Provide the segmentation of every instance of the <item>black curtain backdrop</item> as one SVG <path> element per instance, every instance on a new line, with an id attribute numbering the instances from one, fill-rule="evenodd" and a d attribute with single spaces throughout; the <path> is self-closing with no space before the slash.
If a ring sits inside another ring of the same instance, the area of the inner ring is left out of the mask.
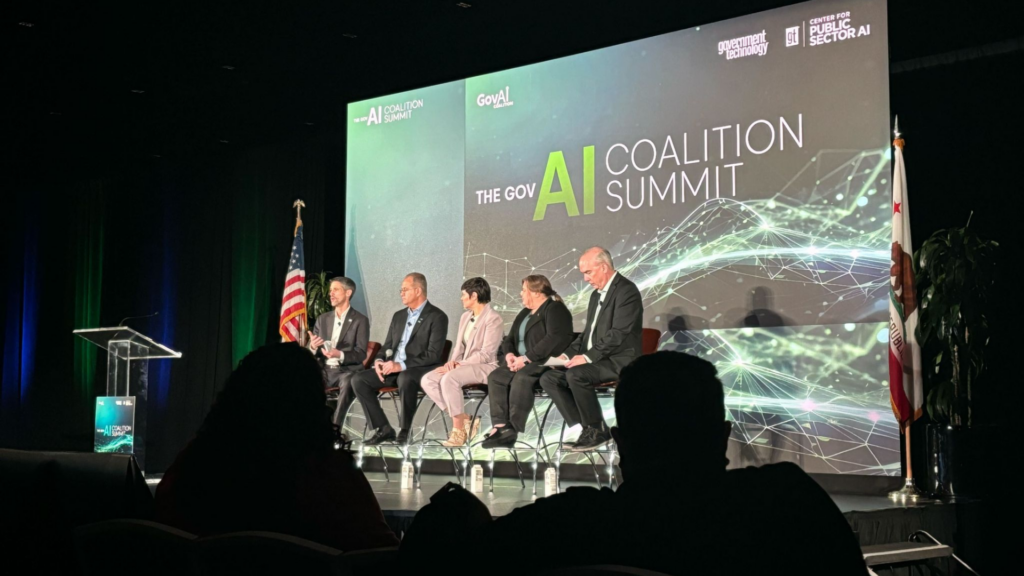
<path id="1" fill-rule="evenodd" d="M 183 351 L 183 359 L 151 364 L 147 472 L 161 472 L 195 432 L 242 349 L 278 340 L 277 321 L 284 272 L 294 224 L 293 199 L 302 198 L 308 207 L 304 212 L 307 271 L 343 271 L 344 182 L 344 125 L 341 121 L 273 143 L 238 150 L 227 145 L 219 152 L 188 158 L 158 158 L 128 165 L 117 162 L 85 166 L 47 160 L 2 175 L 7 195 L 3 235 L 3 280 L 0 284 L 4 387 L 0 399 L 0 447 L 90 450 L 93 398 L 103 391 L 105 358 L 97 357 L 91 391 L 76 390 L 72 331 L 76 313 L 76 270 L 82 266 L 76 249 L 97 202 L 102 204 L 103 257 L 101 305 L 97 325 L 112 325 L 125 316 L 167 311 L 174 315 L 127 323 Z M 915 242 L 920 243 L 937 229 L 964 224 L 973 209 L 972 225 L 1004 245 L 1004 263 L 1019 243 L 1020 148 L 1017 139 L 1023 128 L 1017 94 L 1008 86 L 1024 67 L 1024 57 L 1019 52 L 891 75 L 891 108 L 904 132 Z M 983 428 L 1009 424 L 1017 415 L 1008 409 L 1017 384 L 1010 378 L 1012 310 L 1008 273 L 1003 284 L 1008 313 L 995 312 L 991 377 L 976 389 L 976 420 Z M 26 328 L 34 306 L 38 309 L 34 369 L 24 373 Z M 259 328 L 247 341 L 244 326 Z M 995 430 L 994 443 L 1007 436 Z M 240 315 L 247 308 L 254 318 Z"/>
<path id="2" fill-rule="evenodd" d="M 94 398 L 105 393 L 105 355 L 95 351 L 94 377 L 88 390 L 79 390 L 73 362 L 75 339 L 75 314 L 77 247 L 83 240 L 79 223 L 98 202 L 103 215 L 102 288 L 97 326 L 116 325 L 124 317 L 161 312 L 152 319 L 127 320 L 126 324 L 184 353 L 181 359 L 150 362 L 147 472 L 162 472 L 195 432 L 231 370 L 240 345 L 250 349 L 279 340 L 277 325 L 284 278 L 295 225 L 294 199 L 302 198 L 308 207 L 303 212 L 307 271 L 343 271 L 343 136 L 336 130 L 324 130 L 277 143 L 237 151 L 228 149 L 205 159 L 178 161 L 154 157 L 152 162 L 108 167 L 85 167 L 68 172 L 55 165 L 40 173 L 6 180 L 17 193 L 5 217 L 3 300 L 2 314 L 5 384 L 0 402 L 0 447 L 91 451 Z M 24 295 L 38 299 L 36 345 L 19 347 L 19 341 L 32 340 L 21 328 L 32 323 Z"/>

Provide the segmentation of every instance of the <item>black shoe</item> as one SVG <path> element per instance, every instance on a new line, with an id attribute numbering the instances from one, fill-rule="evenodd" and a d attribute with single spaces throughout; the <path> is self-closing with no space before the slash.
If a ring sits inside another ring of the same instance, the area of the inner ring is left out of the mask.
<path id="1" fill-rule="evenodd" d="M 389 426 L 385 426 L 376 430 L 373 436 L 363 442 L 363 446 L 376 446 L 386 442 L 394 441 L 396 438 L 395 431 Z"/>
<path id="2" fill-rule="evenodd" d="M 404 446 L 408 445 L 410 433 L 409 429 L 402 429 L 398 432 L 396 442 L 400 445 Z"/>
<path id="3" fill-rule="evenodd" d="M 485 449 L 508 448 L 513 447 L 516 443 L 518 434 L 511 426 L 504 426 L 492 435 L 482 442 L 481 447 Z"/>
<path id="4" fill-rule="evenodd" d="M 574 441 L 562 443 L 562 450 L 575 451 L 577 445 L 591 441 L 591 437 L 594 429 L 591 427 L 584 427 L 578 438 Z"/>
<path id="5" fill-rule="evenodd" d="M 596 449 L 608 443 L 611 439 L 610 433 L 606 425 L 603 423 L 598 426 L 594 426 L 586 427 L 577 441 L 570 449 L 573 452 L 583 452 Z"/>
<path id="6" fill-rule="evenodd" d="M 343 433 L 339 433 L 334 443 L 334 449 L 339 450 L 350 445 L 352 441 L 347 435 Z"/>

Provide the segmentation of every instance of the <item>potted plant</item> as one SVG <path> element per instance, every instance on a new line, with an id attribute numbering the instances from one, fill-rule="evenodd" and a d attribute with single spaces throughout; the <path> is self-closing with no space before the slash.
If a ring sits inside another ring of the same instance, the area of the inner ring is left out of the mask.
<path id="1" fill-rule="evenodd" d="M 319 316 L 333 309 L 330 302 L 330 271 L 322 271 L 307 279 L 306 283 L 307 299 L 307 315 L 311 328 Z"/>
<path id="2" fill-rule="evenodd" d="M 986 369 L 986 354 L 990 336 L 988 313 L 996 275 L 995 258 L 999 243 L 981 237 L 972 229 L 969 222 L 963 227 L 937 231 L 920 246 L 914 257 L 915 275 L 920 306 L 917 338 L 922 350 L 922 367 L 926 394 L 925 407 L 931 422 L 928 431 L 928 471 L 934 476 L 929 483 L 936 496 L 953 496 L 962 491 L 964 464 L 958 454 L 962 452 L 963 436 L 973 425 L 972 402 L 978 382 L 984 380 Z"/>

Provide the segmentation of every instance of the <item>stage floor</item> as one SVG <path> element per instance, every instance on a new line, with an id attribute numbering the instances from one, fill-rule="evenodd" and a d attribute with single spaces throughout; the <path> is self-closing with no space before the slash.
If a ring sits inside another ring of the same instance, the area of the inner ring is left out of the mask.
<path id="1" fill-rule="evenodd" d="M 449 481 L 455 481 L 455 476 L 423 474 L 420 488 L 411 490 L 401 490 L 398 474 L 391 474 L 391 482 L 387 482 L 383 473 L 366 473 L 384 514 L 391 516 L 414 516 L 418 510 L 428 503 L 432 495 Z M 516 508 L 530 504 L 544 495 L 543 477 L 538 479 L 537 496 L 533 495 L 531 478 L 527 477 L 524 489 L 517 478 L 495 477 L 494 490 L 490 491 L 487 476 L 484 480 L 484 491 L 475 494 L 488 506 L 493 516 L 504 516 Z M 842 513 L 861 512 L 909 508 L 882 496 L 872 496 L 829 494 Z M 663 495 L 666 500 L 690 497 L 674 491 L 667 485 Z M 595 482 L 562 481 L 562 489 L 572 486 L 596 486 Z"/>
<path id="2" fill-rule="evenodd" d="M 367 477 L 382 509 L 387 516 L 411 518 L 430 501 L 430 497 L 448 482 L 457 480 L 451 475 L 422 474 L 420 488 L 402 490 L 398 473 L 392 474 L 389 483 L 384 473 L 366 472 Z M 476 493 L 495 517 L 505 515 L 516 508 L 527 505 L 544 496 L 544 485 L 542 476 L 538 478 L 537 495 L 533 495 L 532 477 L 527 477 L 525 489 L 517 478 L 495 477 L 493 492 L 489 486 L 489 480 L 485 475 L 483 492 Z M 872 496 L 837 494 L 829 494 L 842 513 L 913 509 L 928 505 L 924 504 L 915 506 L 898 504 L 883 496 Z M 678 498 L 688 498 L 688 495 L 675 492 L 667 485 L 662 497 L 667 501 Z M 562 481 L 562 490 L 574 486 L 596 486 L 596 482 Z M 147 483 L 154 492 L 162 475 L 147 475 Z"/>
<path id="3" fill-rule="evenodd" d="M 915 530 L 927 530 L 942 542 L 953 543 L 959 516 L 976 514 L 976 507 L 930 501 L 907 505 L 896 503 L 881 495 L 876 496 L 830 493 L 832 499 L 848 521 L 861 546 L 865 546 L 906 541 Z M 456 481 L 453 475 L 423 474 L 419 489 L 401 490 L 400 477 L 396 471 L 388 483 L 383 473 L 365 472 L 390 528 L 401 537 L 411 524 L 416 513 L 430 501 L 430 497 L 449 481 Z M 544 495 L 543 477 L 539 478 L 537 496 L 533 495 L 531 478 L 527 476 L 525 489 L 517 478 L 495 477 L 493 492 L 489 487 L 489 481 L 485 475 L 483 492 L 476 493 L 495 517 L 506 515 L 516 508 L 530 504 Z M 677 499 L 692 499 L 693 495 L 674 490 L 667 482 L 659 497 L 667 503 Z M 595 482 L 562 481 L 562 490 L 574 486 L 595 486 Z M 159 475 L 147 476 L 147 482 L 154 492 L 160 479 Z"/>

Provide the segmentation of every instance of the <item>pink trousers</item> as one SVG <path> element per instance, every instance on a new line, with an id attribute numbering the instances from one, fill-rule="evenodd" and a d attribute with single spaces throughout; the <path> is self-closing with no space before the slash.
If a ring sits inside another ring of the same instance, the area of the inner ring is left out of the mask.
<path id="1" fill-rule="evenodd" d="M 487 382 L 487 377 L 497 366 L 489 364 L 463 364 L 443 375 L 435 371 L 430 371 L 421 378 L 421 386 L 425 394 L 441 409 L 447 412 L 451 416 L 463 414 L 464 404 L 462 387 L 467 385 Z"/>

